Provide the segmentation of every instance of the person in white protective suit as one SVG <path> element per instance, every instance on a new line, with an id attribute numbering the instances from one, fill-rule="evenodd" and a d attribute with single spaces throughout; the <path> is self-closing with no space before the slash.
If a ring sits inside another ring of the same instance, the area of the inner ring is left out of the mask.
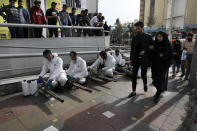
<path id="1" fill-rule="evenodd" d="M 50 74 L 47 82 L 47 86 L 52 87 L 57 87 L 59 83 L 60 85 L 58 86 L 63 87 L 66 85 L 67 80 L 67 76 L 65 70 L 63 70 L 63 62 L 61 58 L 55 53 L 51 54 L 53 53 L 49 50 L 45 50 L 43 53 L 44 59 L 45 57 L 44 65 L 43 65 L 41 73 L 39 75 L 39 79 L 38 77 L 37 83 L 43 83 L 43 77 L 49 70 Z"/>
<path id="2" fill-rule="evenodd" d="M 88 76 L 88 72 L 87 68 L 86 61 L 84 60 L 80 57 L 78 57 L 76 52 L 72 51 L 71 53 L 70 51 L 70 58 L 71 60 L 70 65 L 68 70 L 66 70 L 68 80 L 70 80 L 78 83 L 83 84 L 86 82 L 86 77 Z"/>
<path id="3" fill-rule="evenodd" d="M 113 57 L 115 58 L 116 62 L 116 67 L 121 67 L 125 66 L 125 59 L 122 59 L 122 56 L 119 50 L 117 49 L 116 49 L 114 54 L 113 52 Z"/>
<path id="4" fill-rule="evenodd" d="M 100 54 L 99 58 L 89 67 L 89 71 L 90 70 L 96 67 L 101 70 L 104 74 L 105 75 L 109 77 L 113 77 L 113 72 L 115 69 L 115 65 L 116 61 L 113 56 L 108 53 L 104 51 L 101 51 Z"/>

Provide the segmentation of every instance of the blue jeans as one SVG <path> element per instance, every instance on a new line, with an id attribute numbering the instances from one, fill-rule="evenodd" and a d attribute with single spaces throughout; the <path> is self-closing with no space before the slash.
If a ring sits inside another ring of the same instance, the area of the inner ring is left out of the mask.
<path id="1" fill-rule="evenodd" d="M 176 67 L 178 72 L 180 67 L 180 62 L 178 62 L 174 60 L 173 59 L 172 66 L 173 74 L 175 74 L 175 73 Z"/>

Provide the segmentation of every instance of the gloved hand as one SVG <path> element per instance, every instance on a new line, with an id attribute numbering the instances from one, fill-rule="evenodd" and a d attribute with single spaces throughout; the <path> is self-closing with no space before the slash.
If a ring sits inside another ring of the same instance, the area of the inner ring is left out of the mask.
<path id="1" fill-rule="evenodd" d="M 47 85 L 47 86 L 52 87 L 53 87 L 52 82 L 52 80 L 48 80 Z"/>
<path id="2" fill-rule="evenodd" d="M 91 67 L 88 67 L 88 68 L 89 73 L 92 69 Z"/>
<path id="3" fill-rule="evenodd" d="M 37 80 L 38 85 L 39 84 L 43 83 L 43 79 L 40 75 L 38 79 Z"/>

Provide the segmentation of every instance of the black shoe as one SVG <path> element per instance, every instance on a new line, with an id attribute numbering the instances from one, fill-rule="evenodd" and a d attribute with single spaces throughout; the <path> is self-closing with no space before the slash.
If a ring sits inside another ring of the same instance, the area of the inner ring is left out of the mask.
<path id="1" fill-rule="evenodd" d="M 129 94 L 128 98 L 130 98 L 136 96 L 136 92 L 133 92 Z"/>
<path id="2" fill-rule="evenodd" d="M 180 78 L 181 76 L 181 78 L 185 76 L 185 74 L 181 74 Z"/>
<path id="3" fill-rule="evenodd" d="M 185 76 L 184 80 L 188 80 L 187 76 L 186 78 Z"/>
<path id="4" fill-rule="evenodd" d="M 154 103 L 157 104 L 159 102 L 160 98 L 160 96 L 159 98 L 158 96 L 154 98 Z"/>
<path id="5" fill-rule="evenodd" d="M 148 90 L 148 88 L 146 84 L 144 87 L 144 92 L 147 92 Z"/>
<path id="6" fill-rule="evenodd" d="M 157 92 L 154 96 L 154 98 L 157 97 Z"/>
<path id="7" fill-rule="evenodd" d="M 157 92 L 154 97 L 154 101 L 153 102 L 157 104 L 159 102 L 160 98 L 160 93 Z"/>

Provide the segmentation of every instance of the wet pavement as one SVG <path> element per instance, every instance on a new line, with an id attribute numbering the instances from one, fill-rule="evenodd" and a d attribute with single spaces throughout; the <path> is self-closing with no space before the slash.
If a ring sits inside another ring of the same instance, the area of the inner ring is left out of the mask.
<path id="1" fill-rule="evenodd" d="M 150 72 L 148 75 L 149 87 L 148 92 L 144 93 L 143 87 L 141 78 L 138 81 L 137 92 L 137 96 L 129 99 L 127 97 L 131 91 L 131 78 L 120 76 L 117 82 L 108 82 L 104 83 L 89 81 L 87 86 L 93 90 L 92 94 L 79 89 L 75 89 L 71 91 L 65 91 L 59 95 L 64 98 L 65 102 L 61 103 L 52 99 L 50 100 L 41 95 L 37 96 L 24 97 L 21 93 L 2 97 L 0 97 L 0 131 L 28 131 L 26 130 L 35 131 L 53 131 L 57 130 L 66 131 L 115 131 L 119 130 L 126 131 L 169 131 L 180 130 L 187 111 L 185 109 L 189 100 L 189 89 L 187 86 L 187 82 L 177 77 L 174 79 L 169 79 L 168 91 L 163 94 L 161 100 L 158 104 L 153 104 L 153 97 L 156 91 L 156 90 L 151 84 Z"/>

